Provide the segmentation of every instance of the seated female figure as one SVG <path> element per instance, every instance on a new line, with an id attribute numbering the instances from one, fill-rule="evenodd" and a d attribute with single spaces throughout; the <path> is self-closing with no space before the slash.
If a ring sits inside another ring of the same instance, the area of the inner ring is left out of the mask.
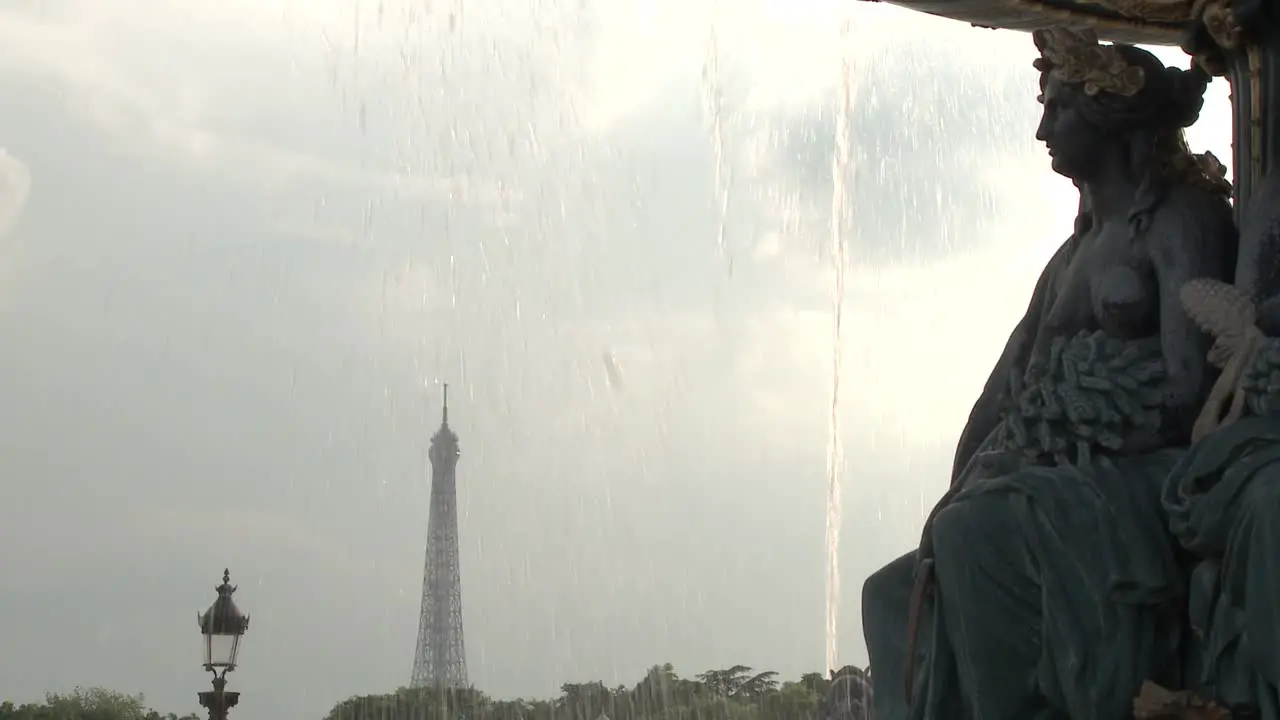
<path id="1" fill-rule="evenodd" d="M 1044 113 L 1036 137 L 1047 145 L 1054 170 L 1074 181 L 1082 195 L 1075 231 L 1050 261 L 973 411 L 958 446 L 951 490 L 934 511 L 919 549 L 871 575 L 863 589 L 863 617 L 879 720 L 965 716 L 983 720 L 1050 718 L 1101 720 L 1126 717 L 1144 679 L 1176 683 L 1184 574 L 1161 511 L 1161 483 L 1182 453 L 1212 377 L 1205 361 L 1207 342 L 1180 306 L 1179 290 L 1192 277 L 1232 279 L 1237 240 L 1220 165 L 1189 153 L 1182 132 L 1197 119 L 1208 78 L 1203 73 L 1166 68 L 1152 54 L 1132 46 L 1100 46 L 1093 34 L 1054 29 L 1035 33 Z M 924 615 L 918 629 L 909 621 L 911 612 Z"/>

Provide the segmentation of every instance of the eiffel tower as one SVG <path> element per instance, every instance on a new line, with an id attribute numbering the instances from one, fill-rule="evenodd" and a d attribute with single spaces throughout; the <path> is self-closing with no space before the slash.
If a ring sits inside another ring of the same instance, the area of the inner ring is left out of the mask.
<path id="1" fill-rule="evenodd" d="M 460 453 L 458 438 L 448 425 L 448 385 L 445 383 L 441 425 L 431 439 L 429 457 L 432 467 L 432 482 L 421 611 L 411 682 L 411 688 L 468 688 L 463 630 L 455 472 Z"/>

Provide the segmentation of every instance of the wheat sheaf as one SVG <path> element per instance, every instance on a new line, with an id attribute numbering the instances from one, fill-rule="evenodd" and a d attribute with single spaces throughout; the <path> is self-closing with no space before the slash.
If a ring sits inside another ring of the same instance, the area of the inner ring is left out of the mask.
<path id="1" fill-rule="evenodd" d="M 1213 387 L 1192 430 L 1192 440 L 1197 441 L 1215 430 L 1239 419 L 1244 412 L 1245 394 L 1243 389 L 1244 371 L 1253 360 L 1264 338 L 1262 331 L 1257 327 L 1258 309 L 1250 297 L 1236 286 L 1213 279 L 1201 278 L 1187 282 L 1179 292 L 1183 307 L 1192 321 L 1216 339 L 1208 355 L 1209 362 L 1223 371 Z"/>

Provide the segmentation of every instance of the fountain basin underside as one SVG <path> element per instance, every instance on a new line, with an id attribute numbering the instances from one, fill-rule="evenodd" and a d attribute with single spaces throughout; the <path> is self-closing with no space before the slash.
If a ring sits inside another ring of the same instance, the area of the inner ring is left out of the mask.
<path id="1" fill-rule="evenodd" d="M 1132 8 L 1134 0 L 1103 0 L 1099 2 L 1082 2 L 1075 0 L 868 0 L 874 2 L 883 1 L 909 9 L 989 28 L 1030 31 L 1055 25 L 1076 25 L 1095 28 L 1102 39 L 1123 43 L 1157 45 L 1178 45 L 1191 12 L 1191 0 L 1149 0 L 1145 4 L 1145 17 Z M 1118 9 L 1124 9 L 1129 14 L 1122 14 Z"/>

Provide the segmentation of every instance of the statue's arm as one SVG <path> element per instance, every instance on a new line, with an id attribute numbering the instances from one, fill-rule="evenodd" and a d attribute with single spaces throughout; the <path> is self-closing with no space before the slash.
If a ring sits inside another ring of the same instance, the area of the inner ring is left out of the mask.
<path id="1" fill-rule="evenodd" d="M 1235 229 L 1226 210 L 1215 199 L 1191 193 L 1190 197 L 1170 199 L 1149 233 L 1148 250 L 1158 284 L 1160 311 L 1160 336 L 1167 374 L 1167 386 L 1164 405 L 1169 414 L 1165 428 L 1175 436 L 1166 439 L 1184 441 L 1204 399 L 1209 377 L 1206 357 L 1210 341 L 1186 314 L 1180 295 L 1182 288 L 1189 280 L 1204 277 L 1230 281 L 1233 269 L 1226 267 L 1229 254 L 1223 249 L 1236 242 Z"/>
<path id="2" fill-rule="evenodd" d="M 1023 371 L 1026 364 L 1046 307 L 1052 279 L 1074 245 L 1070 238 L 1055 254 L 1043 270 L 1034 290 L 1026 313 L 1011 334 L 1002 353 L 972 409 L 957 446 L 953 464 L 952 481 L 956 479 L 999 423 L 999 416 L 1003 398 L 1009 390 L 1011 373 Z"/>

